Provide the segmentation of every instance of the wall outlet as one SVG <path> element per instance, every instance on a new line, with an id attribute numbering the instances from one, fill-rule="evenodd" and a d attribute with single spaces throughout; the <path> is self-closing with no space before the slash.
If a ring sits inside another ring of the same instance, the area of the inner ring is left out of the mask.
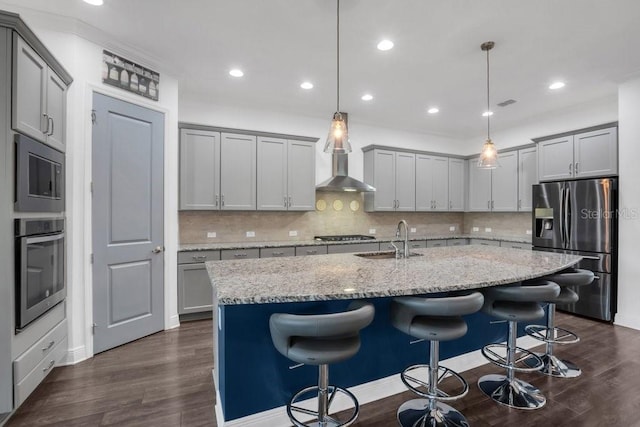
<path id="1" fill-rule="evenodd" d="M 207 232 L 207 238 L 216 238 L 217 236 L 216 232 Z"/>
<path id="2" fill-rule="evenodd" d="M 488 227 L 485 227 L 484 231 L 488 233 L 492 232 L 492 228 Z"/>
<path id="3" fill-rule="evenodd" d="M 253 231 L 247 231 L 246 233 L 246 237 L 255 237 L 255 232 Z"/>
<path id="4" fill-rule="evenodd" d="M 450 226 L 449 229 L 449 231 L 454 232 L 456 229 L 456 227 L 454 226 Z"/>
<path id="5" fill-rule="evenodd" d="M 417 231 L 415 227 L 411 227 L 410 229 L 410 233 L 416 233 L 416 231 Z"/>
<path id="6" fill-rule="evenodd" d="M 294 237 L 298 235 L 298 232 L 295 230 L 290 230 L 289 233 L 289 237 Z"/>
<path id="7" fill-rule="evenodd" d="M 376 229 L 374 228 L 370 228 L 369 230 L 369 234 L 376 234 Z"/>
<path id="8" fill-rule="evenodd" d="M 527 236 L 528 235 L 532 235 L 532 230 L 528 229 L 526 231 Z"/>
<path id="9" fill-rule="evenodd" d="M 472 230 L 473 232 L 477 232 L 479 231 L 479 227 L 473 227 Z"/>

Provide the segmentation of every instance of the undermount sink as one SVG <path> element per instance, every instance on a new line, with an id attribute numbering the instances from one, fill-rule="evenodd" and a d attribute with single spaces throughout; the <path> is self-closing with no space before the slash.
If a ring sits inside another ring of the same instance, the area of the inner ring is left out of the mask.
<path id="1" fill-rule="evenodd" d="M 367 259 L 391 259 L 396 258 L 396 253 L 393 251 L 383 251 L 379 252 L 375 252 L 361 253 L 354 254 L 357 256 Z M 410 252 L 409 257 L 420 256 L 423 254 L 417 253 L 412 253 Z"/>

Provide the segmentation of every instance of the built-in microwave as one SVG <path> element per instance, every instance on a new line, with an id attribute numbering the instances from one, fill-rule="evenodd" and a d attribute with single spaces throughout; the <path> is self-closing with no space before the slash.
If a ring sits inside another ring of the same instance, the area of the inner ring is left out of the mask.
<path id="1" fill-rule="evenodd" d="M 35 219 L 16 219 L 15 224 L 16 306 L 16 331 L 20 331 L 30 323 L 62 301 L 66 297 L 65 274 L 65 243 L 64 220 L 59 218 Z"/>
<path id="2" fill-rule="evenodd" d="M 63 212 L 65 207 L 64 194 L 64 178 L 65 174 L 63 153 L 45 144 L 21 134 L 15 134 L 16 158 L 15 169 L 16 173 L 15 186 L 15 210 L 21 212 Z"/>

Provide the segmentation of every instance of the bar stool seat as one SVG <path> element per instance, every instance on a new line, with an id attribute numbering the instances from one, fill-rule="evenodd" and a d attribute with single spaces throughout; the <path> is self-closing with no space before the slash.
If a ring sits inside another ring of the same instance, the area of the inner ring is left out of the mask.
<path id="1" fill-rule="evenodd" d="M 459 411 L 444 403 L 462 398 L 468 391 L 468 384 L 458 373 L 439 365 L 439 342 L 457 339 L 465 335 L 467 331 L 467 325 L 462 316 L 476 312 L 482 307 L 484 298 L 479 291 L 455 295 L 426 297 L 401 297 L 393 299 L 391 307 L 391 322 L 396 328 L 413 337 L 430 341 L 430 363 L 409 366 L 401 374 L 402 381 L 412 392 L 427 399 L 413 399 L 402 404 L 397 412 L 397 420 L 401 426 L 468 426 L 467 420 Z M 454 377 L 460 385 L 460 391 L 454 395 L 446 393 L 437 387 L 447 377 Z M 427 370 L 426 378 L 421 378 L 417 375 L 423 369 Z"/>
<path id="2" fill-rule="evenodd" d="M 566 329 L 555 326 L 555 312 L 557 304 L 571 304 L 579 301 L 579 296 L 571 287 L 582 286 L 590 284 L 594 281 L 594 273 L 588 270 L 571 268 L 545 278 L 560 285 L 561 292 L 558 297 L 548 300 L 547 325 L 529 325 L 524 329 L 528 335 L 546 343 L 546 352 L 538 355 L 544 364 L 541 372 L 546 375 L 563 378 L 572 378 L 581 375 L 581 369 L 572 362 L 558 358 L 554 354 L 554 344 L 570 344 L 579 342 L 579 337 L 574 333 Z M 524 363 L 534 363 L 534 358 L 529 358 Z"/>
<path id="3" fill-rule="evenodd" d="M 277 313 L 271 315 L 269 322 L 272 341 L 275 347 L 280 353 L 294 362 L 318 366 L 318 385 L 304 388 L 296 393 L 287 404 L 287 413 L 292 423 L 298 427 L 305 427 L 311 425 L 326 427 L 351 425 L 357 418 L 359 411 L 359 405 L 354 395 L 346 389 L 328 384 L 328 364 L 345 361 L 355 355 L 360 350 L 360 338 L 359 331 L 370 324 L 374 316 L 374 306 L 370 303 L 359 301 L 353 301 L 346 312 L 314 315 L 300 315 Z M 335 417 L 329 415 L 330 407 L 337 393 L 344 395 L 351 400 L 354 406 L 347 414 L 349 418 L 345 421 L 341 421 Z M 318 396 L 318 411 L 312 411 L 295 404 L 311 396 L 311 391 Z M 295 416 L 294 412 L 314 417 L 315 421 L 311 423 L 305 423 Z"/>
<path id="4" fill-rule="evenodd" d="M 546 399 L 538 389 L 532 385 L 515 377 L 515 372 L 529 372 L 539 370 L 543 367 L 543 361 L 537 356 L 528 350 L 516 346 L 517 326 L 517 321 L 530 321 L 538 319 L 544 316 L 544 311 L 539 303 L 558 297 L 561 288 L 549 280 L 537 279 L 528 282 L 505 286 L 494 287 L 483 290 L 485 300 L 482 311 L 501 320 L 507 321 L 509 325 L 507 344 L 489 344 L 480 351 L 490 362 L 507 370 L 507 375 L 485 375 L 478 380 L 478 385 L 481 391 L 498 403 L 510 407 L 518 409 L 538 409 L 545 405 Z M 523 362 L 532 357 L 536 363 L 531 364 Z M 518 352 L 523 356 L 517 357 Z"/>

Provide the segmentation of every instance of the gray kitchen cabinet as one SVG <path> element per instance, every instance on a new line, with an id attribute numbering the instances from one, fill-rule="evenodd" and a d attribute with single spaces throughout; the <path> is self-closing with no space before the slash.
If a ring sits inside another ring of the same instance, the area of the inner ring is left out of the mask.
<path id="1" fill-rule="evenodd" d="M 442 247 L 447 246 L 447 240 L 445 239 L 437 239 L 433 240 L 428 240 L 427 243 L 427 248 Z"/>
<path id="2" fill-rule="evenodd" d="M 449 211 L 464 211 L 465 206 L 465 161 L 461 159 L 449 158 L 448 167 L 448 187 Z"/>
<path id="3" fill-rule="evenodd" d="M 13 44 L 12 127 L 16 130 L 42 142 L 46 143 L 61 151 L 65 151 L 66 96 L 67 86 L 63 81 L 29 45 L 23 38 L 14 32 L 13 37 Z"/>
<path id="4" fill-rule="evenodd" d="M 448 184 L 449 160 L 447 157 L 436 156 L 424 154 L 415 154 L 415 201 L 416 211 L 449 211 L 449 188 Z"/>
<path id="5" fill-rule="evenodd" d="M 469 244 L 472 245 L 496 246 L 500 246 L 500 241 L 498 240 L 494 240 L 475 238 L 471 238 Z"/>
<path id="6" fill-rule="evenodd" d="M 220 210 L 256 210 L 256 167 L 257 155 L 256 136 L 228 133 L 221 133 L 220 144 Z"/>
<path id="7" fill-rule="evenodd" d="M 539 181 L 547 181 L 580 178 L 617 175 L 618 171 L 617 127 L 608 127 L 600 129 L 539 141 L 538 146 L 538 153 Z"/>
<path id="8" fill-rule="evenodd" d="M 180 144 L 179 153 L 180 157 L 179 186 L 179 210 L 219 210 L 220 180 L 220 133 L 211 131 L 188 129 L 182 128 L 180 132 Z"/>
<path id="9" fill-rule="evenodd" d="M 328 254 L 348 253 L 361 252 L 365 252 L 380 251 L 380 244 L 377 242 L 367 242 L 365 243 L 353 243 L 332 245 L 328 245 Z"/>
<path id="10" fill-rule="evenodd" d="M 409 247 L 412 249 L 417 249 L 426 248 L 427 246 L 427 242 L 426 240 L 422 240 L 414 241 L 416 240 L 412 241 L 409 241 Z"/>
<path id="11" fill-rule="evenodd" d="M 500 166 L 493 170 L 477 168 L 478 157 L 474 158 L 469 161 L 469 210 L 486 212 L 495 211 L 517 211 L 518 189 L 518 182 L 517 178 L 518 172 L 518 151 L 508 151 L 499 154 L 499 162 Z"/>
<path id="12" fill-rule="evenodd" d="M 178 315 L 208 312 L 212 311 L 213 292 L 209 277 L 204 262 L 209 261 L 220 260 L 220 251 L 216 250 L 210 250 L 206 251 L 190 251 L 178 253 Z"/>
<path id="13" fill-rule="evenodd" d="M 511 248 L 518 249 L 530 250 L 532 249 L 532 245 L 531 244 L 516 242 L 501 241 L 500 244 L 501 247 Z"/>
<path id="14" fill-rule="evenodd" d="M 299 141 L 268 137 L 259 137 L 257 141 L 257 210 L 266 210 L 310 211 L 315 209 L 315 143 L 306 141 Z"/>
<path id="15" fill-rule="evenodd" d="M 373 149 L 364 152 L 364 181 L 377 189 L 372 193 L 365 193 L 365 211 L 415 211 L 415 154 L 411 153 L 379 149 Z"/>
<path id="16" fill-rule="evenodd" d="M 447 246 L 462 246 L 470 244 L 468 239 L 458 238 L 460 239 L 447 239 L 446 244 L 447 242 Z"/>
<path id="17" fill-rule="evenodd" d="M 264 248 L 260 248 L 259 253 L 260 258 L 267 258 L 284 257 L 295 256 L 295 246 L 281 246 L 283 247 Z"/>
<path id="18" fill-rule="evenodd" d="M 327 254 L 328 250 L 327 245 L 315 245 L 311 246 L 295 246 L 295 256 L 304 256 L 323 255 Z"/>
<path id="19" fill-rule="evenodd" d="M 247 249 L 225 249 L 221 250 L 221 260 L 251 259 L 260 258 L 260 250 L 257 248 L 249 248 Z"/>
<path id="20" fill-rule="evenodd" d="M 537 174 L 538 174 L 537 159 L 537 147 L 532 147 L 518 150 L 518 211 L 529 212 L 532 210 L 532 186 L 538 183 Z"/>

